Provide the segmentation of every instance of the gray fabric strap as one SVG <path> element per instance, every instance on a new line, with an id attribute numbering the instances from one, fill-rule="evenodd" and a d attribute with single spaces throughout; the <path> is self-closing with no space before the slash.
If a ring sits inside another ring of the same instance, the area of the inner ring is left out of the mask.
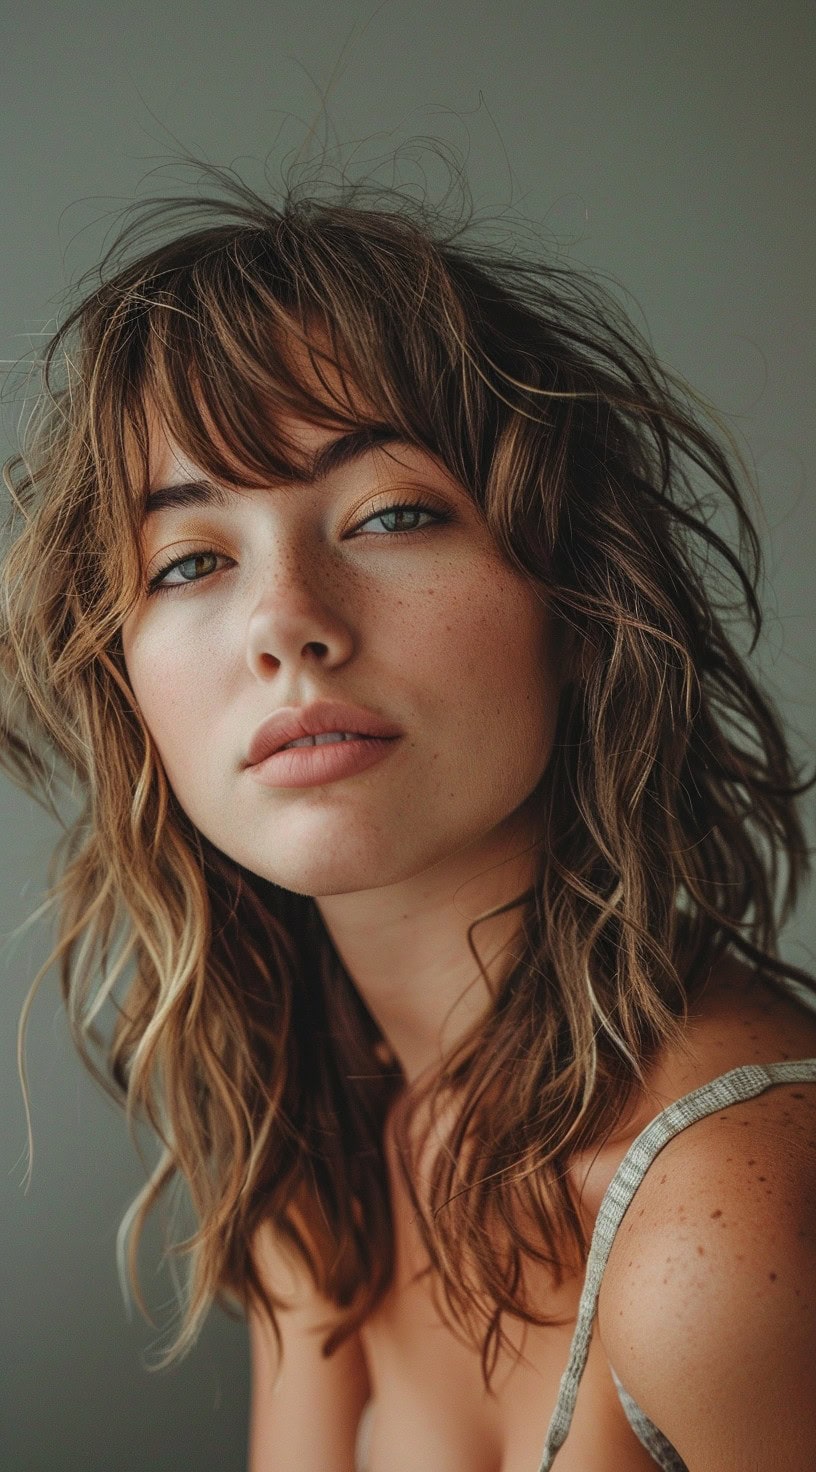
<path id="1" fill-rule="evenodd" d="M 816 1081 L 816 1058 L 767 1065 L 747 1064 L 733 1069 L 672 1103 L 652 1120 L 636 1138 L 624 1156 L 604 1195 L 593 1232 L 569 1359 L 561 1380 L 558 1397 L 551 1419 L 538 1472 L 549 1472 L 554 1458 L 565 1439 L 571 1423 L 579 1384 L 586 1362 L 602 1277 L 617 1230 L 647 1169 L 664 1146 L 686 1127 L 718 1109 L 756 1096 L 772 1085 L 788 1082 Z"/>
<path id="2" fill-rule="evenodd" d="M 659 1468 L 664 1472 L 688 1472 L 687 1466 L 670 1442 L 649 1419 L 622 1385 L 614 1370 L 610 1365 L 612 1376 L 622 1405 L 628 1421 L 641 1443 L 648 1451 Z"/>

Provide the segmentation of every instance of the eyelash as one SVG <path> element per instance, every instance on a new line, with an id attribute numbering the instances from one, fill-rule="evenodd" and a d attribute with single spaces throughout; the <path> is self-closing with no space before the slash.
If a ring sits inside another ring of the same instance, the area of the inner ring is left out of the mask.
<path id="1" fill-rule="evenodd" d="M 422 533 L 431 529 L 432 525 L 447 523 L 452 519 L 452 513 L 421 502 L 397 502 L 370 513 L 352 530 L 357 531 L 369 521 L 396 513 L 415 511 L 428 514 L 434 517 L 434 522 L 429 525 L 381 534 L 378 539 L 382 539 Z M 149 596 L 155 593 L 175 592 L 203 581 L 212 574 L 205 574 L 203 578 L 194 578 L 181 583 L 166 584 L 161 581 L 171 570 L 199 557 L 223 555 L 210 548 L 202 547 L 170 561 L 158 569 L 148 582 L 147 592 Z"/>

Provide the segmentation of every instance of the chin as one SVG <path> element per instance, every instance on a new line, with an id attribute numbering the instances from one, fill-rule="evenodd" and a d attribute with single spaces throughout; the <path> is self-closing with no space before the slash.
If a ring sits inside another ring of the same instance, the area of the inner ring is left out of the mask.
<path id="1" fill-rule="evenodd" d="M 269 849 L 263 856 L 256 853 L 223 851 L 248 870 L 279 887 L 303 896 L 318 899 L 335 895 L 356 893 L 376 889 L 397 881 L 406 876 L 392 864 L 390 869 L 374 854 L 342 858 L 335 852 L 310 858 L 303 843 L 300 853 L 288 862 L 278 854 L 274 863 L 269 863 Z"/>

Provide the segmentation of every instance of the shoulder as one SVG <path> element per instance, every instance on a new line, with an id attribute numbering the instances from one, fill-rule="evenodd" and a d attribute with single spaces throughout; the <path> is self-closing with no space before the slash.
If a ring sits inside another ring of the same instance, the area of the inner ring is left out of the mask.
<path id="1" fill-rule="evenodd" d="M 816 1083 L 777 1085 L 748 1101 L 730 1105 L 688 1127 L 667 1144 L 649 1168 L 617 1232 L 599 1295 L 598 1332 L 608 1357 L 624 1387 L 675 1446 L 692 1472 L 716 1467 L 721 1472 L 768 1464 L 792 1472 L 810 1464 L 816 1444 Z"/>
<path id="2" fill-rule="evenodd" d="M 691 1005 L 681 1045 L 660 1055 L 650 1069 L 646 1088 L 632 1099 L 615 1130 L 603 1141 L 574 1154 L 568 1167 L 578 1210 L 590 1235 L 607 1187 L 627 1150 L 637 1136 L 661 1110 L 692 1091 L 736 1067 L 749 1063 L 764 1063 L 816 1056 L 816 1011 L 795 1000 L 744 963 L 730 957 L 721 961 Z M 758 1122 L 773 1109 L 777 1088 L 760 1097 L 753 1114 Z M 701 1121 L 692 1137 L 697 1149 L 706 1132 Z"/>

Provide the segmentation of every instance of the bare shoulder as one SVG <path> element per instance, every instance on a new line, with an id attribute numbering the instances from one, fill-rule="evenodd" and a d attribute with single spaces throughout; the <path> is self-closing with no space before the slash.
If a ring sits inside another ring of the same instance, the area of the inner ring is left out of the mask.
<path id="1" fill-rule="evenodd" d="M 737 1240 L 744 1237 L 759 1246 L 764 1228 L 768 1242 L 782 1229 L 806 1233 L 812 1217 L 816 1187 L 816 1068 L 812 1080 L 775 1083 L 753 1097 L 722 1106 L 680 1131 L 662 1148 L 642 1180 L 618 1232 L 606 1271 L 602 1293 L 608 1297 L 612 1284 L 625 1279 L 628 1260 L 635 1247 L 643 1260 L 659 1255 L 671 1236 L 677 1248 L 693 1236 L 692 1256 L 703 1260 L 717 1246 L 714 1261 L 721 1261 L 728 1243 L 734 1248 L 733 1262 L 748 1263 Z M 816 1060 L 816 1015 L 747 968 L 731 961 L 721 969 L 691 1011 L 685 1047 L 660 1061 L 627 1138 L 630 1142 L 658 1111 L 686 1094 L 744 1064 Z M 662 1271 L 657 1287 L 668 1287 L 673 1274 Z"/>
<path id="2" fill-rule="evenodd" d="M 692 1002 L 681 1046 L 666 1050 L 652 1065 L 645 1089 L 632 1100 L 617 1129 L 605 1141 L 585 1149 L 572 1158 L 570 1172 L 578 1206 L 590 1234 L 609 1183 L 630 1144 L 660 1111 L 694 1090 L 734 1068 L 750 1063 L 771 1063 L 816 1057 L 816 997 L 812 1009 L 742 962 L 727 957 L 712 973 L 700 994 Z M 780 1105 L 780 1089 L 773 1089 L 764 1094 L 749 1113 L 758 1127 L 775 1119 L 784 1127 L 789 1107 Z M 677 1148 L 683 1155 L 693 1139 L 696 1150 L 707 1133 L 703 1120 L 683 1135 Z M 795 1115 L 796 1101 L 789 1101 Z"/>
<path id="3" fill-rule="evenodd" d="M 599 1296 L 598 1330 L 608 1358 L 626 1389 L 675 1446 L 691 1470 L 768 1465 L 792 1471 L 809 1465 L 816 1445 L 816 1075 L 812 1081 L 776 1084 L 754 1098 L 722 1107 L 680 1132 L 661 1150 L 642 1180 L 614 1240 Z M 768 989 L 762 979 L 736 972 L 720 979 L 699 1012 L 691 1059 L 668 1067 L 661 1085 L 675 1097 L 742 1063 L 816 1058 L 816 1022 L 798 1004 Z"/>
<path id="4" fill-rule="evenodd" d="M 747 1063 L 766 1063 L 816 1057 L 816 992 L 809 1004 L 797 999 L 783 983 L 730 956 L 720 963 L 691 1004 L 683 1046 L 660 1061 L 653 1078 L 656 1099 L 662 1105 L 722 1073 Z"/>
<path id="5" fill-rule="evenodd" d="M 785 1264 L 770 1260 L 816 1250 L 816 1073 L 812 1081 L 776 1084 L 764 1093 L 717 1109 L 675 1135 L 661 1150 L 645 1174 L 618 1229 L 602 1283 L 600 1310 L 612 1305 L 618 1291 L 624 1298 L 636 1278 L 638 1310 L 644 1310 L 646 1289 L 653 1294 L 657 1311 L 665 1310 L 668 1289 L 680 1282 L 688 1290 L 688 1274 L 713 1294 L 717 1286 L 712 1274 L 737 1272 L 745 1286 L 747 1275 L 768 1269 L 762 1283 L 779 1282 Z"/>

